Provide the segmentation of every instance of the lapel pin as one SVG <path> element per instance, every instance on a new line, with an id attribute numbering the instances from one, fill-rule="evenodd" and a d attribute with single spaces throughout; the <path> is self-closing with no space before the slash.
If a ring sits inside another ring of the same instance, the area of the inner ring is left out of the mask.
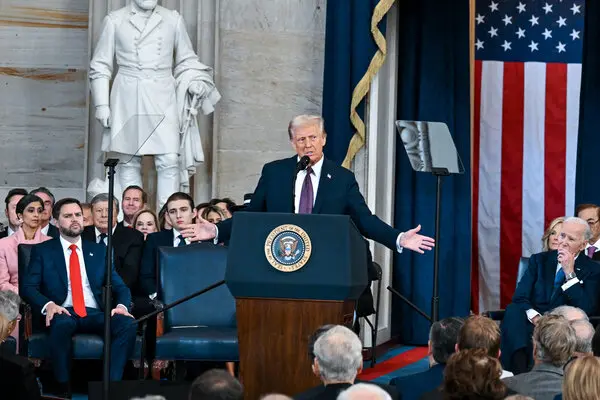
<path id="1" fill-rule="evenodd" d="M 329 174 L 327 174 L 327 178 L 330 179 L 333 177 Z"/>
<path id="2" fill-rule="evenodd" d="M 93 253 L 89 253 L 90 256 L 93 256 Z"/>

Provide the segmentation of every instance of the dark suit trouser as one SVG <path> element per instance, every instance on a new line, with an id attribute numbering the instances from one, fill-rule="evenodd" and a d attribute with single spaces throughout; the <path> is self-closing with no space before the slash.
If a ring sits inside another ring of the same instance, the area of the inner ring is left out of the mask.
<path id="1" fill-rule="evenodd" d="M 154 359 L 156 344 L 157 317 L 156 316 L 147 320 L 147 323 L 145 335 L 146 349 L 145 358 L 150 362 Z M 140 318 L 156 310 L 148 296 L 134 296 L 132 300 L 134 305 L 132 312 L 135 318 Z"/>
<path id="2" fill-rule="evenodd" d="M 86 308 L 87 315 L 84 319 L 76 315 L 72 307 L 67 307 L 71 315 L 59 314 L 54 316 L 49 328 L 49 335 L 50 355 L 56 380 L 60 383 L 68 383 L 70 376 L 70 367 L 72 340 L 73 334 L 84 333 L 97 334 L 102 336 L 104 331 L 104 313 L 98 309 Z M 110 371 L 110 381 L 116 381 L 121 380 L 125 365 L 134 348 L 137 328 L 132 318 L 117 314 L 111 318 L 111 348 Z"/>
<path id="3" fill-rule="evenodd" d="M 532 347 L 532 337 L 534 326 L 528 319 L 525 311 L 518 305 L 512 303 L 507 306 L 501 326 L 501 359 L 504 369 L 512 372 L 516 375 L 528 371 L 533 362 Z M 523 365 L 522 357 L 526 357 L 527 365 Z M 519 362 L 515 363 L 516 359 Z"/>

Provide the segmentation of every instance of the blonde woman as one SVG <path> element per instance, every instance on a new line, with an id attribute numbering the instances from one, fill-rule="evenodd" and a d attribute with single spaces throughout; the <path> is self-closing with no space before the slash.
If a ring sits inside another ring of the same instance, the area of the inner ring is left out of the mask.
<path id="1" fill-rule="evenodd" d="M 542 240 L 543 251 L 555 250 L 558 249 L 558 239 L 561 232 L 563 222 L 565 218 L 563 217 L 558 217 L 553 220 L 549 225 L 544 234 L 541 240 Z"/>
<path id="2" fill-rule="evenodd" d="M 600 359 L 593 356 L 585 356 L 587 357 L 577 358 L 567 366 L 563 383 L 563 400 L 596 400 L 600 391 Z"/>

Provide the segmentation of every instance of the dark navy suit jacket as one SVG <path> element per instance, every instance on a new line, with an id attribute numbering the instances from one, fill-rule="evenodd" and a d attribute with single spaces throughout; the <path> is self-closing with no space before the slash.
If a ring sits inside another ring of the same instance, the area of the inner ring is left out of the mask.
<path id="1" fill-rule="evenodd" d="M 68 292 L 68 283 L 67 268 L 62 246 L 59 239 L 53 239 L 33 246 L 27 275 L 20 278 L 24 280 L 21 295 L 30 305 L 39 312 L 48 302 L 52 301 L 56 304 L 62 305 L 66 299 Z M 82 249 L 87 276 L 95 299 L 99 307 L 103 309 L 104 303 L 102 294 L 106 276 L 105 267 L 106 250 L 104 246 L 95 243 L 82 240 Z M 113 267 L 111 276 L 114 300 L 113 304 L 121 304 L 130 309 L 131 295 L 129 290 Z"/>
<path id="2" fill-rule="evenodd" d="M 393 228 L 382 221 L 370 211 L 360 191 L 353 173 L 329 160 L 324 158 L 313 211 L 314 214 L 349 215 L 362 235 L 382 244 L 395 251 L 397 250 L 396 241 L 400 231 Z M 293 182 L 295 170 L 297 163 L 297 155 L 290 158 L 275 161 L 264 165 L 261 176 L 252 197 L 251 204 L 243 211 L 290 213 L 294 213 L 293 194 Z M 219 241 L 228 242 L 231 233 L 232 218 L 218 223 Z M 295 194 L 300 197 L 300 192 Z"/>
<path id="3" fill-rule="evenodd" d="M 427 370 L 422 372 L 406 376 L 398 377 L 391 380 L 390 384 L 396 388 L 402 399 L 407 400 L 418 400 L 425 393 L 435 389 L 443 383 L 445 364 L 436 364 Z"/>
<path id="4" fill-rule="evenodd" d="M 172 230 L 164 230 L 147 235 L 146 242 L 145 241 L 142 257 L 140 273 L 140 286 L 143 294 L 148 295 L 157 292 L 157 280 L 156 276 L 157 264 L 157 255 L 158 247 L 162 246 L 173 247 L 174 236 Z"/>

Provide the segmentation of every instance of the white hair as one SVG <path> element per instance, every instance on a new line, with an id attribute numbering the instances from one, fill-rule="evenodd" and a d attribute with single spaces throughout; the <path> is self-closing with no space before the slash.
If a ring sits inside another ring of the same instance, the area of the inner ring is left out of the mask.
<path id="1" fill-rule="evenodd" d="M 6 318 L 9 322 L 16 320 L 19 314 L 19 306 L 21 302 L 19 295 L 9 290 L 0 291 L 0 314 Z"/>
<path id="2" fill-rule="evenodd" d="M 282 394 L 274 393 L 270 393 L 272 394 L 267 394 L 261 397 L 260 399 L 263 400 L 292 400 L 292 398 L 286 395 Z"/>
<path id="3" fill-rule="evenodd" d="M 314 350 L 315 358 L 318 364 L 320 376 L 324 383 L 335 382 L 353 382 L 363 361 L 362 356 L 362 345 L 357 335 L 349 329 L 341 325 L 337 325 L 324 333 L 317 339 L 314 345 Z"/>
<path id="4" fill-rule="evenodd" d="M 301 127 L 305 126 L 316 125 L 319 131 L 325 134 L 324 125 L 324 121 L 322 117 L 317 115 L 309 115 L 305 114 L 303 115 L 299 115 L 293 118 L 290 122 L 288 126 L 288 131 L 289 139 L 292 140 L 294 136 L 295 130 Z"/>
<path id="5" fill-rule="evenodd" d="M 549 314 L 556 315 L 560 315 L 570 321 L 585 320 L 589 321 L 589 318 L 585 311 L 579 308 L 567 305 L 563 305 L 555 308 Z"/>
<path id="6" fill-rule="evenodd" d="M 360 383 L 351 386 L 347 389 L 343 391 L 338 395 L 337 400 L 392 400 L 390 395 L 384 390 L 380 387 L 376 385 L 367 383 Z"/>
<path id="7" fill-rule="evenodd" d="M 571 326 L 574 328 L 576 336 L 576 341 L 575 352 L 584 353 L 593 353 L 592 340 L 595 334 L 595 330 L 592 324 L 586 320 L 580 319 L 578 320 L 571 321 Z"/>
<path id="8" fill-rule="evenodd" d="M 591 229 L 587 221 L 577 217 L 566 217 L 564 221 L 563 222 L 563 227 L 565 223 L 574 223 L 579 224 L 585 226 L 584 235 L 584 239 L 586 242 L 590 240 L 592 238 L 592 234 Z"/>

